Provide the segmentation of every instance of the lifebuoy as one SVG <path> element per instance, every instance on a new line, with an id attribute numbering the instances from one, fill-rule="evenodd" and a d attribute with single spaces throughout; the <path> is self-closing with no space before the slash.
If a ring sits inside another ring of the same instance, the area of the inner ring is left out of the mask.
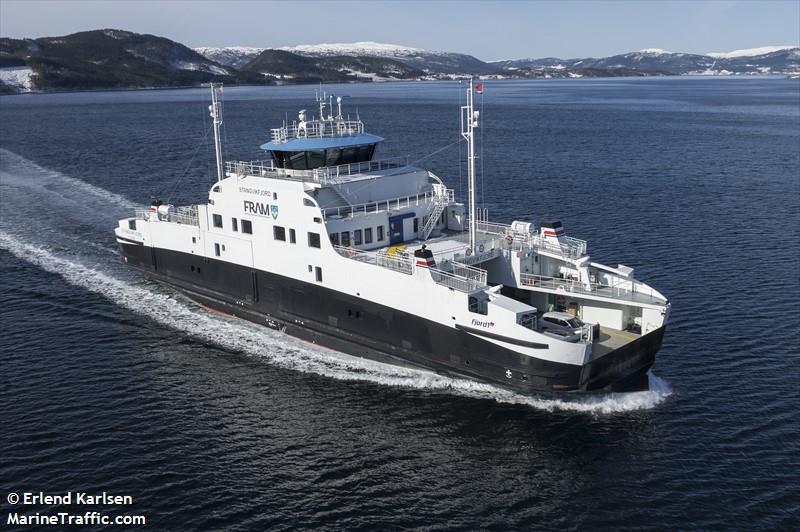
<path id="1" fill-rule="evenodd" d="M 484 251 L 484 245 L 482 244 L 480 244 L 478 249 L 480 253 L 483 253 Z"/>
<path id="2" fill-rule="evenodd" d="M 510 246 L 513 242 L 513 236 L 511 235 L 507 235 L 505 239 L 508 245 Z"/>

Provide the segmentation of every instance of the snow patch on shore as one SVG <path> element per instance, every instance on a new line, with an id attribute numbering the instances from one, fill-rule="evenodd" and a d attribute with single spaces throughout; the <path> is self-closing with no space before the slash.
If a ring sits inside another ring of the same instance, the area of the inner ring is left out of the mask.
<path id="1" fill-rule="evenodd" d="M 34 74 L 31 68 L 25 67 L 5 67 L 0 69 L 0 80 L 3 84 L 18 88 L 21 92 L 30 92 L 35 88 L 33 78 Z"/>

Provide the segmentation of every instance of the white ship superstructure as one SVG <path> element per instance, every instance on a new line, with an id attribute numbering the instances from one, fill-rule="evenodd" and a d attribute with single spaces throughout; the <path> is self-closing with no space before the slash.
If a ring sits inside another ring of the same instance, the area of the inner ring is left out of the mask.
<path id="1" fill-rule="evenodd" d="M 633 270 L 624 266 L 610 267 L 591 261 L 585 241 L 567 236 L 561 223 L 491 222 L 476 207 L 473 132 L 480 120 L 472 105 L 473 89 L 470 81 L 467 104 L 462 109 L 462 133 L 468 145 L 469 202 L 464 206 L 436 175 L 403 159 L 381 159 L 374 157 L 382 138 L 366 133 L 363 121 L 342 116 L 341 99 L 319 97 L 317 119 L 300 110 L 297 120 L 272 131 L 272 139 L 261 147 L 270 154 L 269 160 L 222 163 L 217 135 L 218 177 L 205 204 L 181 207 L 156 203 L 119 222 L 116 234 L 125 262 L 177 288 L 206 305 L 351 354 L 489 382 L 524 392 L 555 392 L 629 389 L 644 386 L 662 339 L 670 307 L 666 297 L 633 277 Z M 214 86 L 211 111 L 217 134 L 222 118 Z"/>

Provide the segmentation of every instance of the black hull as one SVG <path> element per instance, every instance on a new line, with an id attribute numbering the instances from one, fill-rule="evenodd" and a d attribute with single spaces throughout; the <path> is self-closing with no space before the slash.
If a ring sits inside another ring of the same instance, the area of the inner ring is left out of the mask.
<path id="1" fill-rule="evenodd" d="M 647 389 L 647 372 L 653 364 L 664 333 L 663 327 L 582 367 L 527 357 L 460 330 L 330 289 L 319 283 L 310 283 L 226 262 L 173 251 L 126 243 L 118 243 L 125 262 L 155 279 L 175 287 L 203 305 L 260 324 L 282 330 L 295 337 L 353 355 L 403 366 L 422 368 L 445 374 L 489 383 L 524 394 L 563 392 L 627 391 Z"/>

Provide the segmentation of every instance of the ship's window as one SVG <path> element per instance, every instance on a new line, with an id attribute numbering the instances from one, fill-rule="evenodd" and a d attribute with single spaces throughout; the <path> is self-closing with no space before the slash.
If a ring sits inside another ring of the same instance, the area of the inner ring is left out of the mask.
<path id="1" fill-rule="evenodd" d="M 278 199 L 278 195 L 275 191 L 273 194 L 273 200 L 277 200 Z"/>
<path id="2" fill-rule="evenodd" d="M 312 265 L 308 265 L 308 271 L 311 272 L 313 271 L 313 269 Z"/>
<path id="3" fill-rule="evenodd" d="M 194 272 L 195 271 L 195 267 L 196 266 L 192 265 L 190 267 L 191 272 Z"/>
<path id="4" fill-rule="evenodd" d="M 368 244 L 372 243 L 372 228 L 366 228 L 364 231 L 364 244 Z"/>
<path id="5" fill-rule="evenodd" d="M 352 163 L 357 162 L 357 148 L 343 148 L 340 164 L 348 164 Z"/>
<path id="6" fill-rule="evenodd" d="M 325 161 L 325 155 L 324 151 L 308 151 L 307 154 L 307 168 L 312 169 L 317 168 L 324 165 Z"/>
<path id="7" fill-rule="evenodd" d="M 468 297 L 468 308 L 469 312 L 485 315 L 487 315 L 488 311 L 488 307 L 485 301 L 480 301 L 475 297 Z"/>
<path id="8" fill-rule="evenodd" d="M 288 165 L 287 167 L 291 169 L 296 169 L 298 170 L 307 169 L 306 165 L 305 152 L 289 152 L 287 161 Z"/>
<path id="9" fill-rule="evenodd" d="M 218 214 L 213 214 L 213 226 L 218 228 L 222 228 L 223 227 L 222 216 Z"/>
<path id="10" fill-rule="evenodd" d="M 327 149 L 326 152 L 325 162 L 325 166 L 333 166 L 338 165 L 341 155 L 341 149 Z"/>
<path id="11" fill-rule="evenodd" d="M 322 272 L 322 268 L 320 267 L 315 267 L 315 272 L 316 280 L 317 282 L 321 282 L 323 281 Z"/>
<path id="12" fill-rule="evenodd" d="M 311 200 L 307 198 L 304 198 L 303 201 L 303 205 L 306 206 L 312 207 L 316 207 L 315 203 Z"/>
<path id="13" fill-rule="evenodd" d="M 358 148 L 357 156 L 357 162 L 364 162 L 369 160 L 372 149 L 372 145 L 366 145 Z"/>
<path id="14" fill-rule="evenodd" d="M 313 220 L 316 223 L 322 223 L 322 218 L 318 217 L 314 217 Z"/>
<path id="15" fill-rule="evenodd" d="M 344 231 L 346 232 L 341 232 L 341 245 L 345 247 L 346 247 L 350 245 L 350 235 L 349 231 Z"/>
<path id="16" fill-rule="evenodd" d="M 296 234 L 294 229 L 289 229 L 289 237 L 290 243 L 295 244 L 296 242 Z"/>
<path id="17" fill-rule="evenodd" d="M 217 185 L 213 187 L 212 191 L 215 192 L 221 192 L 221 189 L 219 185 Z"/>
<path id="18" fill-rule="evenodd" d="M 413 220 L 413 230 L 415 233 L 418 232 L 419 228 L 419 219 L 415 217 Z"/>
<path id="19" fill-rule="evenodd" d="M 221 247 L 222 251 L 224 252 L 226 249 L 224 244 L 222 244 Z"/>
<path id="20" fill-rule="evenodd" d="M 252 231 L 252 225 L 251 221 L 243 219 L 241 221 L 241 227 L 242 233 L 250 234 L 254 233 Z"/>
<path id="21" fill-rule="evenodd" d="M 238 222 L 237 218 L 234 217 L 231 219 L 232 223 L 232 230 L 234 231 L 238 231 Z"/>
<path id="22" fill-rule="evenodd" d="M 321 248 L 321 244 L 320 237 L 319 233 L 309 232 L 308 233 L 308 243 L 309 247 Z"/>
<path id="23" fill-rule="evenodd" d="M 377 241 L 379 242 L 384 240 L 384 226 L 378 226 L 377 229 Z"/>
<path id="24" fill-rule="evenodd" d="M 136 220 L 134 219 L 130 219 L 128 222 L 129 229 L 135 231 L 136 229 Z"/>
<path id="25" fill-rule="evenodd" d="M 216 256 L 220 256 L 220 245 L 217 243 L 214 244 L 215 254 Z"/>
<path id="26" fill-rule="evenodd" d="M 329 235 L 331 243 L 334 245 L 339 245 L 339 234 L 337 233 L 332 233 Z"/>
<path id="27" fill-rule="evenodd" d="M 284 227 L 279 226 L 275 226 L 273 227 L 274 233 L 274 238 L 275 240 L 286 241 L 286 232 Z"/>
<path id="28" fill-rule="evenodd" d="M 353 244 L 356 245 L 361 245 L 362 243 L 362 230 L 358 229 L 360 230 L 357 230 L 353 231 Z"/>
<path id="29" fill-rule="evenodd" d="M 195 244 L 196 242 L 196 237 L 192 237 L 192 243 Z"/>

